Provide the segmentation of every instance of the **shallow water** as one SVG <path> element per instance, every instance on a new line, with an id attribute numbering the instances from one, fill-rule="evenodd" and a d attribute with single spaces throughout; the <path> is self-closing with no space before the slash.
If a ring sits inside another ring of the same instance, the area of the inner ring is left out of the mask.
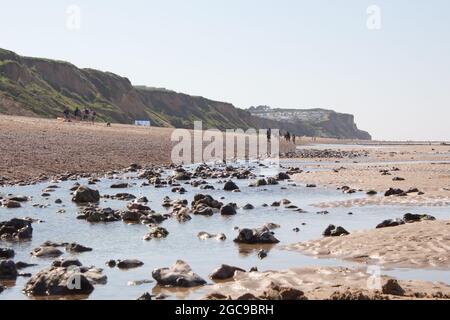
<path id="1" fill-rule="evenodd" d="M 118 179 L 104 179 L 92 188 L 98 188 L 101 194 L 130 193 L 136 196 L 146 196 L 150 201 L 149 206 L 158 213 L 165 213 L 166 209 L 161 206 L 163 198 L 168 195 L 172 199 L 187 199 L 190 203 L 196 193 L 209 194 L 225 203 L 236 202 L 240 208 L 249 202 L 255 206 L 255 210 L 239 210 L 236 216 L 226 217 L 216 214 L 212 217 L 192 216 L 192 220 L 182 224 L 172 218 L 161 223 L 170 233 L 166 239 L 146 241 L 141 240 L 148 230 L 146 225 L 128 225 L 122 222 L 103 224 L 92 224 L 76 218 L 79 208 L 71 202 L 70 189 L 75 181 L 58 182 L 59 187 L 47 200 L 41 197 L 42 190 L 51 183 L 21 187 L 0 188 L 0 195 L 11 194 L 33 196 L 33 200 L 25 204 L 19 209 L 0 208 L 0 222 L 16 217 L 30 217 L 46 221 L 33 224 L 33 239 L 29 242 L 15 243 L 1 242 L 0 246 L 13 248 L 17 254 L 13 260 L 39 264 L 38 266 L 22 270 L 21 272 L 34 273 L 49 266 L 54 259 L 33 258 L 30 254 L 31 250 L 48 240 L 56 242 L 75 242 L 95 249 L 91 252 L 74 255 L 85 265 L 93 265 L 103 268 L 108 278 L 108 285 L 97 285 L 89 299 L 135 299 L 145 292 L 159 292 L 154 283 L 137 286 L 127 286 L 128 281 L 151 279 L 151 271 L 155 268 L 171 266 L 179 259 L 186 261 L 195 272 L 206 279 L 211 271 L 223 263 L 234 265 L 247 269 L 257 265 L 259 270 L 281 270 L 293 267 L 312 266 L 352 266 L 352 263 L 331 259 L 315 259 L 296 252 L 281 250 L 283 245 L 319 238 L 323 230 L 330 224 L 341 225 L 349 231 L 374 228 L 382 220 L 399 217 L 406 213 L 428 213 L 439 219 L 450 218 L 450 210 L 446 208 L 408 208 L 396 206 L 341 208 L 331 209 L 328 215 L 315 214 L 319 210 L 311 204 L 327 201 L 343 200 L 361 197 L 362 193 L 348 195 L 336 190 L 309 188 L 283 181 L 280 185 L 257 188 L 248 188 L 248 180 L 234 180 L 240 187 L 241 193 L 222 192 L 222 185 L 215 180 L 210 181 L 218 190 L 201 190 L 187 184 L 182 186 L 189 192 L 183 195 L 172 193 L 170 188 L 157 189 L 152 186 L 141 187 L 143 180 L 124 178 Z M 261 246 L 239 246 L 232 241 L 237 234 L 235 227 L 259 227 L 268 222 L 278 223 L 282 227 L 273 231 L 281 243 L 264 248 L 270 250 L 267 259 L 258 260 L 257 253 Z M 448 272 L 429 270 L 390 269 L 383 272 L 407 279 L 441 281 L 449 283 Z M 111 259 L 139 259 L 145 263 L 143 267 L 126 271 L 106 267 L 105 262 Z M 20 292 L 29 278 L 18 278 L 16 283 L 0 294 L 0 299 L 29 299 Z M 285 198 L 309 213 L 300 213 L 283 208 L 262 207 L 263 203 L 270 204 Z M 204 291 L 200 290 L 173 290 L 171 299 L 200 298 Z M 197 234 L 202 231 L 226 234 L 227 240 L 222 242 L 213 239 L 202 241 L 197 238 Z M 99 206 L 125 210 L 127 202 L 102 199 Z M 135 185 L 126 189 L 111 189 L 109 185 L 123 180 Z M 48 208 L 41 209 L 32 207 L 32 203 L 49 204 Z M 59 197 L 64 203 L 59 205 L 53 202 Z M 56 213 L 60 209 L 66 209 L 66 214 Z M 293 232 L 294 227 L 300 227 L 300 233 Z M 71 254 L 65 253 L 61 258 L 69 258 Z M 267 171 L 268 176 L 274 172 Z"/>

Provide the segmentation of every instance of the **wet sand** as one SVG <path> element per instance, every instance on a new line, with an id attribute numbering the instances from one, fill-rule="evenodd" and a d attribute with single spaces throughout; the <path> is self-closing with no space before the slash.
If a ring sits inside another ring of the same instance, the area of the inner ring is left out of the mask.
<path id="1" fill-rule="evenodd" d="M 359 231 L 346 236 L 336 237 L 329 237 L 288 246 L 288 250 L 295 250 L 321 258 L 338 258 L 363 263 L 389 267 L 406 268 L 450 269 L 450 221 L 423 221 L 425 222 L 412 223 L 399 226 L 365 231 Z"/>
<path id="2" fill-rule="evenodd" d="M 326 300 L 331 299 L 340 300 L 347 299 L 351 300 L 368 299 L 380 300 L 385 299 L 450 299 L 450 286 L 440 283 L 435 283 L 423 281 L 398 281 L 399 286 L 405 291 L 401 295 L 383 287 L 390 278 L 386 276 L 375 278 L 364 269 L 353 269 L 337 267 L 307 267 L 282 271 L 252 272 L 236 272 L 232 281 L 211 286 L 207 288 L 205 298 L 215 293 L 237 300 L 245 294 L 251 294 L 259 298 L 272 283 L 281 287 L 301 290 L 306 298 L 312 300 Z"/>

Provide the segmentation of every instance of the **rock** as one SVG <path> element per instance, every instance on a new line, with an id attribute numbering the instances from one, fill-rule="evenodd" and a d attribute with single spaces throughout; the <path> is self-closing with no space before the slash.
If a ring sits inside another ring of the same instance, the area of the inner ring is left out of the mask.
<path id="1" fill-rule="evenodd" d="M 368 190 L 366 194 L 372 196 L 377 195 L 377 191 L 373 190 Z"/>
<path id="2" fill-rule="evenodd" d="M 266 251 L 262 249 L 260 250 L 259 251 L 257 255 L 260 260 L 261 260 L 267 257 L 268 254 L 267 251 Z"/>
<path id="3" fill-rule="evenodd" d="M 307 299 L 302 291 L 293 288 L 280 286 L 275 284 L 272 282 L 265 290 L 261 298 L 267 300 L 307 300 Z"/>
<path id="4" fill-rule="evenodd" d="M 19 202 L 26 202 L 30 200 L 28 197 L 21 195 L 18 195 L 14 196 L 8 197 L 9 200 Z"/>
<path id="5" fill-rule="evenodd" d="M 263 228 L 267 228 L 268 230 L 272 230 L 277 229 L 281 227 L 279 224 L 271 223 L 268 223 L 264 224 Z"/>
<path id="6" fill-rule="evenodd" d="M 267 181 L 264 179 L 258 179 L 256 182 L 256 186 L 258 187 L 262 186 L 266 186 L 267 185 Z"/>
<path id="7" fill-rule="evenodd" d="M 52 262 L 52 266 L 55 267 L 62 267 L 67 268 L 71 266 L 82 266 L 82 263 L 77 259 L 60 259 Z"/>
<path id="8" fill-rule="evenodd" d="M 252 210 L 256 208 L 251 204 L 247 204 L 242 208 L 245 210 Z"/>
<path id="9" fill-rule="evenodd" d="M 406 191 L 407 194 L 412 193 L 420 193 L 420 190 L 417 188 L 413 187 L 409 189 Z"/>
<path id="10" fill-rule="evenodd" d="M 315 188 L 318 186 L 315 184 L 307 184 L 306 187 L 309 188 Z"/>
<path id="11" fill-rule="evenodd" d="M 228 297 L 220 293 L 219 293 L 214 292 L 207 295 L 202 299 L 205 300 L 227 300 L 228 298 Z"/>
<path id="12" fill-rule="evenodd" d="M 254 295 L 250 293 L 246 293 L 236 298 L 237 301 L 251 301 L 262 300 L 258 298 Z"/>
<path id="13" fill-rule="evenodd" d="M 401 177 L 395 177 L 391 180 L 396 181 L 405 181 L 405 179 Z"/>
<path id="14" fill-rule="evenodd" d="M 122 218 L 122 212 L 118 210 L 114 210 L 110 208 L 97 208 L 93 206 L 85 207 L 77 218 L 77 219 L 81 219 L 91 223 L 110 222 L 120 221 Z"/>
<path id="15" fill-rule="evenodd" d="M 394 189 L 395 188 L 390 188 L 390 189 L 386 191 L 384 195 L 387 197 L 390 196 L 394 195 L 401 196 L 407 194 L 401 189 L 396 188 Z"/>
<path id="16" fill-rule="evenodd" d="M 220 214 L 223 215 L 228 216 L 232 215 L 236 215 L 237 214 L 236 209 L 236 204 L 234 203 L 229 203 L 231 204 L 224 205 L 220 210 Z"/>
<path id="17" fill-rule="evenodd" d="M 260 243 L 267 244 L 272 244 L 279 243 L 279 240 L 275 238 L 273 232 L 266 228 L 260 228 L 258 229 L 243 229 L 239 230 L 239 233 L 236 239 L 233 241 L 237 243 L 256 244 Z"/>
<path id="18" fill-rule="evenodd" d="M 26 295 L 33 296 L 52 296 L 89 295 L 95 289 L 87 276 L 85 276 L 80 268 L 74 267 L 67 268 L 61 267 L 50 267 L 39 272 L 32 277 L 27 283 L 23 291 Z"/>
<path id="19" fill-rule="evenodd" d="M 333 225 L 329 225 L 325 231 L 323 232 L 323 236 L 328 237 L 333 237 L 349 235 L 350 233 L 343 228 L 339 226 L 337 227 Z"/>
<path id="20" fill-rule="evenodd" d="M 147 241 L 151 240 L 152 239 L 157 239 L 166 238 L 169 234 L 169 233 L 166 228 L 160 227 L 152 227 L 149 233 L 145 235 L 143 239 Z"/>
<path id="21" fill-rule="evenodd" d="M 278 179 L 272 178 L 274 177 L 269 177 L 267 180 L 267 184 L 270 185 L 277 185 L 279 184 L 277 180 Z"/>
<path id="22" fill-rule="evenodd" d="M 43 258 L 58 257 L 62 255 L 63 253 L 58 249 L 54 247 L 50 246 L 41 246 L 43 247 L 35 248 L 31 253 L 32 255 L 36 257 Z"/>
<path id="23" fill-rule="evenodd" d="M 135 200 L 137 203 L 148 203 L 149 201 L 147 197 L 143 196 L 144 197 L 141 197 Z"/>
<path id="24" fill-rule="evenodd" d="M 405 222 L 401 219 L 388 219 L 390 220 L 385 220 L 376 226 L 377 229 L 389 227 L 393 227 L 405 224 Z"/>
<path id="25" fill-rule="evenodd" d="M 129 269 L 136 268 L 140 267 L 144 265 L 144 263 L 138 260 L 134 259 L 127 259 L 125 260 L 118 260 L 117 267 L 120 269 Z"/>
<path id="26" fill-rule="evenodd" d="M 66 249 L 66 251 L 73 253 L 79 253 L 92 251 L 94 249 L 75 243 L 71 243 L 67 245 L 65 249 Z"/>
<path id="27" fill-rule="evenodd" d="M 185 172 L 181 172 L 177 173 L 174 177 L 174 180 L 181 181 L 186 181 L 191 180 L 191 174 L 187 173 L 189 172 L 183 171 Z"/>
<path id="28" fill-rule="evenodd" d="M 23 262 L 20 261 L 15 263 L 16 267 L 17 270 L 21 270 L 27 268 L 37 266 L 37 264 L 30 264 Z"/>
<path id="29" fill-rule="evenodd" d="M 131 223 L 140 223 L 141 215 L 141 213 L 137 211 L 126 211 L 121 213 L 121 217 L 123 221 Z"/>
<path id="30" fill-rule="evenodd" d="M 116 266 L 116 261 L 114 260 L 110 260 L 105 263 L 108 267 L 113 268 Z"/>
<path id="31" fill-rule="evenodd" d="M 2 202 L 2 206 L 8 208 L 12 209 L 13 208 L 20 208 L 21 206 L 20 202 L 8 199 L 7 199 Z"/>
<path id="32" fill-rule="evenodd" d="M 146 284 L 149 284 L 153 282 L 152 280 L 136 280 L 134 281 L 130 281 L 126 284 L 129 286 L 138 286 Z"/>
<path id="33" fill-rule="evenodd" d="M 215 209 L 220 209 L 223 205 L 223 203 L 216 200 L 211 196 L 210 195 L 196 194 L 192 203 L 193 210 L 201 205 L 202 205 Z"/>
<path id="34" fill-rule="evenodd" d="M 270 205 L 273 207 L 280 207 L 281 205 L 281 203 L 277 201 L 274 202 Z"/>
<path id="35" fill-rule="evenodd" d="M 290 178 L 290 177 L 287 173 L 281 172 L 277 174 L 276 178 L 279 180 L 289 180 Z"/>
<path id="36" fill-rule="evenodd" d="M 0 294 L 7 288 L 5 287 L 4 286 L 0 284 Z"/>
<path id="37" fill-rule="evenodd" d="M 136 199 L 136 196 L 132 195 L 134 194 L 126 193 L 118 193 L 115 195 L 110 197 L 112 198 L 112 199 L 124 201 L 130 201 Z"/>
<path id="38" fill-rule="evenodd" d="M 294 230 L 293 231 L 297 233 L 300 232 L 300 228 L 296 227 L 292 229 Z"/>
<path id="39" fill-rule="evenodd" d="M 222 264 L 222 265 L 213 271 L 210 275 L 210 279 L 215 280 L 225 280 L 229 279 L 233 277 L 236 271 L 244 272 L 246 271 L 242 269 L 237 267 L 231 266 L 224 264 Z"/>
<path id="40" fill-rule="evenodd" d="M 411 223 L 423 221 L 432 221 L 436 220 L 436 218 L 430 215 L 422 214 L 423 215 L 418 214 L 414 214 L 408 213 L 404 215 L 403 220 L 406 223 Z"/>
<path id="41" fill-rule="evenodd" d="M 137 300 L 144 301 L 148 301 L 152 300 L 152 297 L 150 293 L 147 292 L 145 293 L 138 298 Z"/>
<path id="42" fill-rule="evenodd" d="M 15 254 L 14 250 L 6 248 L 0 248 L 0 259 L 12 259 L 15 255 Z"/>
<path id="43" fill-rule="evenodd" d="M 397 280 L 393 279 L 388 279 L 382 286 L 382 293 L 385 294 L 393 295 L 398 296 L 403 296 L 405 293 L 404 289 L 400 286 Z"/>
<path id="44" fill-rule="evenodd" d="M 128 188 L 129 186 L 129 184 L 127 183 L 114 183 L 116 184 L 112 184 L 110 187 L 110 188 L 115 189 L 121 189 Z"/>
<path id="45" fill-rule="evenodd" d="M 94 190 L 89 188 L 85 186 L 79 186 L 73 195 L 72 201 L 76 203 L 94 203 L 99 202 L 100 198 L 100 195 L 98 190 Z"/>
<path id="46" fill-rule="evenodd" d="M 17 278 L 18 274 L 15 263 L 11 260 L 0 260 L 0 280 L 14 280 Z"/>
<path id="47" fill-rule="evenodd" d="M 62 200 L 60 199 L 56 199 L 55 202 L 55 204 L 62 204 Z"/>
<path id="48" fill-rule="evenodd" d="M 5 240 L 22 240 L 31 239 L 33 230 L 32 225 L 31 227 L 32 222 L 26 219 L 21 219 L 13 218 L 12 220 L 0 222 L 0 239 Z"/>
<path id="49" fill-rule="evenodd" d="M 226 182 L 223 189 L 226 191 L 230 191 L 239 190 L 239 187 L 232 181 L 230 180 Z"/>
<path id="50" fill-rule="evenodd" d="M 189 265 L 183 261 L 179 260 L 171 268 L 167 268 L 155 269 L 152 273 L 152 277 L 157 281 L 158 285 L 165 287 L 195 287 L 205 285 L 206 281 L 199 276 L 193 272 Z"/>

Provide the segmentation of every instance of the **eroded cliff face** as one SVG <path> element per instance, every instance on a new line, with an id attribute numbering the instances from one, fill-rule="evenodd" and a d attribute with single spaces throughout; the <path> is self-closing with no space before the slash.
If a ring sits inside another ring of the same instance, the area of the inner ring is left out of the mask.
<path id="1" fill-rule="evenodd" d="M 345 119 L 339 116 L 332 117 L 320 125 L 307 121 L 299 123 L 256 116 L 246 110 L 235 108 L 232 104 L 189 95 L 163 89 L 133 86 L 127 78 L 108 72 L 104 72 L 92 69 L 80 69 L 67 62 L 19 56 L 13 52 L 0 49 L 0 114 L 22 115 L 52 118 L 59 117 L 66 106 L 73 111 L 77 107 L 81 109 L 88 108 L 96 111 L 100 120 L 123 123 L 132 123 L 136 120 L 150 120 L 154 126 L 193 128 L 193 120 L 202 120 L 204 128 L 230 129 L 239 128 L 278 128 L 284 131 L 288 130 L 296 135 L 319 135 L 346 138 L 369 139 L 369 134 L 363 135 L 356 127 L 352 118 Z"/>

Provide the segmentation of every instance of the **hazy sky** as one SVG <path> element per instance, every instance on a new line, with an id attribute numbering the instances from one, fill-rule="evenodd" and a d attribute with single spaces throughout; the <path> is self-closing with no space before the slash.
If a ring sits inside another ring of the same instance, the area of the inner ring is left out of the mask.
<path id="1" fill-rule="evenodd" d="M 370 132 L 377 139 L 450 139 L 450 1 L 446 0 L 328 0 L 271 0 L 170 0 L 148 1 L 78 0 L 10 1 L 0 0 L 0 47 L 28 56 L 38 56 L 70 61 L 80 67 L 89 67 L 112 72 L 128 77 L 133 83 L 167 88 L 191 94 L 229 102 L 241 108 L 262 104 L 277 107 L 301 108 L 321 107 L 354 114 L 359 127 Z M 376 13 L 366 14 L 369 5 L 377 5 L 381 10 L 381 29 L 368 29 L 367 19 L 373 17 L 371 26 L 378 26 Z M 75 10 L 66 11 L 70 5 L 77 5 L 81 11 L 79 29 Z"/>

